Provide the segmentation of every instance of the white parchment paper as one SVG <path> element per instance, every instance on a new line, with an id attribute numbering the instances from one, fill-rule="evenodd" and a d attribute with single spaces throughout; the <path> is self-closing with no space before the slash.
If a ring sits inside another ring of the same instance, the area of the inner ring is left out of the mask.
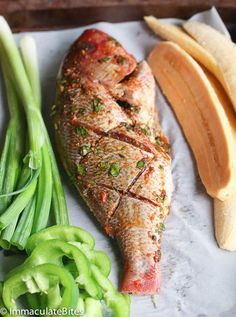
<path id="1" fill-rule="evenodd" d="M 236 253 L 230 253 L 219 249 L 214 238 L 212 200 L 206 193 L 197 173 L 195 161 L 181 130 L 171 109 L 157 88 L 157 108 L 163 130 L 169 137 L 173 153 L 173 162 L 172 167 L 175 190 L 173 196 L 171 212 L 166 224 L 166 230 L 163 235 L 161 268 L 162 280 L 161 294 L 157 298 L 157 309 L 153 304 L 150 297 L 132 297 L 132 317 L 231 317 L 236 316 Z M 146 26 L 143 22 L 114 23 L 99 23 L 85 27 L 67 30 L 31 33 L 37 42 L 43 90 L 43 104 L 44 114 L 49 130 L 52 128 L 49 116 L 49 108 L 53 104 L 55 92 L 55 81 L 62 58 L 74 40 L 88 27 L 96 27 L 115 37 L 131 53 L 139 60 L 145 59 L 150 51 L 156 43 L 158 39 Z M 66 177 L 61 166 L 62 173 L 70 215 L 71 223 L 87 229 L 96 238 L 96 247 L 109 253 L 112 261 L 112 269 L 111 278 L 117 285 L 122 272 L 122 266 L 120 254 L 117 244 L 103 233 L 99 225 Z M 228 33 L 216 10 L 213 9 L 204 13 L 198 14 L 194 18 L 212 25 L 223 33 Z M 2 86 L 0 96 L 0 130 L 1 140 L 3 140 L 4 130 L 8 117 Z M 3 257 L 1 253 L 1 276 L 22 259 L 18 256 Z M 174 19 L 167 20 L 174 23 L 181 21 Z M 20 38 L 23 34 L 17 34 L 16 39 Z"/>

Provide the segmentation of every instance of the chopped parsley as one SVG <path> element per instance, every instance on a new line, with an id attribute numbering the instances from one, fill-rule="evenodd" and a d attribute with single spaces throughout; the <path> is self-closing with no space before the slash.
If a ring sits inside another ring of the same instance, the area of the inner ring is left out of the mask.
<path id="1" fill-rule="evenodd" d="M 112 163 L 109 169 L 109 175 L 115 177 L 116 177 L 120 174 L 121 168 L 118 163 Z"/>
<path id="2" fill-rule="evenodd" d="M 93 111 L 96 112 L 100 112 L 98 111 L 102 110 L 102 105 L 100 99 L 96 97 L 97 98 L 94 98 L 91 102 L 92 108 L 93 106 Z"/>
<path id="3" fill-rule="evenodd" d="M 77 166 L 77 171 L 80 176 L 85 176 L 86 174 L 86 169 L 84 165 L 78 163 Z"/>
<path id="4" fill-rule="evenodd" d="M 137 162 L 136 167 L 140 169 L 142 169 L 145 165 L 145 161 L 146 160 L 142 159 L 141 160 Z"/>
<path id="5" fill-rule="evenodd" d="M 77 127 L 76 129 L 76 133 L 80 135 L 82 137 L 87 137 L 88 135 L 88 131 L 83 127 Z"/>

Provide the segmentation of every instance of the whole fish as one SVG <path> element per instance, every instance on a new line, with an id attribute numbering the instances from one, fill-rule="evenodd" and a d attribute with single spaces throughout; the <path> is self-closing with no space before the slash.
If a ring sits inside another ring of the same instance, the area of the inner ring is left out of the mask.
<path id="1" fill-rule="evenodd" d="M 169 142 L 159 126 L 155 103 L 155 82 L 148 64 L 144 60 L 139 63 L 112 37 L 96 29 L 88 29 L 79 37 L 71 47 L 65 58 L 61 67 L 57 85 L 56 105 L 52 108 L 52 113 L 59 152 L 66 170 L 84 199 L 97 219 L 108 234 L 116 238 L 123 256 L 124 272 L 121 287 L 122 292 L 137 294 L 154 294 L 158 292 L 160 287 L 160 279 L 159 264 L 161 255 L 160 246 L 161 235 L 164 228 L 164 220 L 169 211 L 172 187 L 170 166 L 171 162 Z"/>

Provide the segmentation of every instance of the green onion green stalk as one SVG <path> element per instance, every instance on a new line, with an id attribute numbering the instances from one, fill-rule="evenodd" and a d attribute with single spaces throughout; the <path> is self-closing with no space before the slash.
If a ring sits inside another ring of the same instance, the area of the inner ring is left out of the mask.
<path id="1" fill-rule="evenodd" d="M 41 88 L 35 41 L 29 36 L 25 36 L 20 42 L 21 55 L 18 49 L 12 33 L 5 19 L 0 15 L 0 59 L 2 72 L 5 84 L 8 105 L 10 116 L 0 160 L 0 247 L 8 249 L 13 246 L 24 250 L 28 238 L 31 234 L 39 231 L 47 226 L 52 212 L 55 224 L 68 224 L 68 212 L 64 193 L 55 157 L 48 134 L 41 113 Z"/>

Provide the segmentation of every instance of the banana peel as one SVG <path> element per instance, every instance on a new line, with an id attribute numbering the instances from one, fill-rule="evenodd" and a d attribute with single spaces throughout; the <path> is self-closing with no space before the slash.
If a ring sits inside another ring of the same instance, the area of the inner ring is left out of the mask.
<path id="1" fill-rule="evenodd" d="M 224 201 L 235 194 L 236 184 L 236 158 L 235 154 L 236 142 L 236 130 L 234 122 L 234 115 L 229 103 L 221 101 L 204 71 L 194 59 L 180 47 L 176 44 L 171 42 L 161 42 L 155 46 L 148 58 L 148 62 L 164 94 L 170 102 L 180 124 L 188 141 L 196 159 L 198 170 L 202 181 L 209 195 L 219 200 Z"/>

